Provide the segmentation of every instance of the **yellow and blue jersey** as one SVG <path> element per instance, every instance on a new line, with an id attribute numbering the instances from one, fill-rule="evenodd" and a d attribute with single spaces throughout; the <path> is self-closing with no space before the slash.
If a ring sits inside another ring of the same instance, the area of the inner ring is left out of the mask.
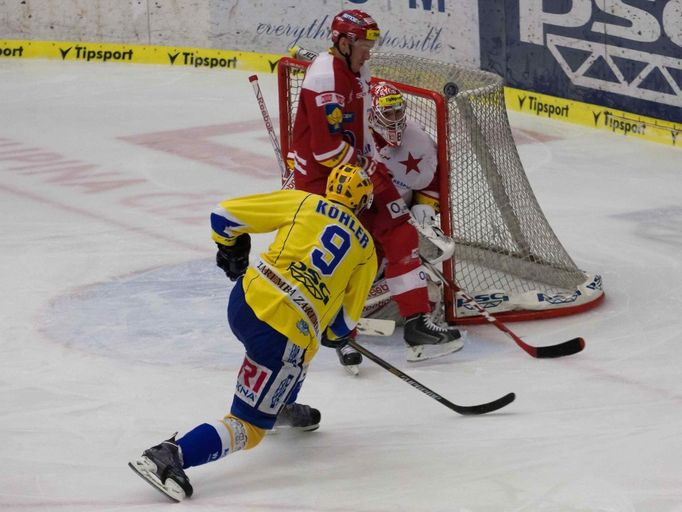
<path id="1" fill-rule="evenodd" d="M 349 208 L 330 201 L 321 196 L 297 190 L 284 190 L 270 193 L 239 197 L 224 201 L 211 213 L 212 238 L 218 243 L 229 244 L 231 238 L 243 233 L 262 233 L 276 231 L 275 238 L 266 252 L 250 265 L 242 281 L 246 300 L 260 320 L 266 322 L 293 342 L 306 350 L 306 359 L 310 360 L 316 352 L 322 335 L 327 328 L 329 338 L 344 336 L 354 328 L 358 321 L 377 269 L 377 260 L 372 238 Z"/>

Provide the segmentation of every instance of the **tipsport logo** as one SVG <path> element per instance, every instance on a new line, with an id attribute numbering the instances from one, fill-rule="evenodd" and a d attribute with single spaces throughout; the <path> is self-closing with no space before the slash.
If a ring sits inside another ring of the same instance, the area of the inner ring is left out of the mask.
<path id="1" fill-rule="evenodd" d="M 550 118 L 553 116 L 567 118 L 569 114 L 569 106 L 565 105 L 561 106 L 550 103 L 544 102 L 536 96 L 530 95 L 526 96 L 524 95 L 519 97 L 518 101 L 519 103 L 519 107 L 523 110 L 525 109 L 535 113 L 537 115 L 543 115 Z"/>
<path id="2" fill-rule="evenodd" d="M 123 50 L 117 50 L 113 51 L 109 50 L 96 50 L 86 46 L 78 46 L 63 48 L 59 47 L 59 49 L 63 61 L 69 58 L 74 58 L 78 60 L 92 61 L 92 60 L 104 62 L 113 61 L 133 61 L 133 49 Z"/>
<path id="3" fill-rule="evenodd" d="M 229 69 L 236 69 L 237 65 L 237 57 L 229 58 L 203 56 L 197 52 L 192 52 L 186 51 L 184 52 L 168 53 L 169 63 L 172 65 L 177 65 L 192 66 L 196 68 L 202 67 L 206 67 L 210 69 L 218 68 Z"/>
<path id="4" fill-rule="evenodd" d="M 595 111 L 592 113 L 595 126 L 601 126 L 609 129 L 613 132 L 617 132 L 626 135 L 632 134 L 645 135 L 647 125 L 643 122 L 630 119 L 623 116 L 618 116 L 607 110 L 602 111 Z M 675 134 L 673 132 L 673 139 L 675 138 Z"/>
<path id="5" fill-rule="evenodd" d="M 15 46 L 17 47 L 12 47 L 0 48 L 0 57 L 16 57 L 20 58 L 23 56 L 24 46 Z"/>
<path id="6" fill-rule="evenodd" d="M 640 1 L 637 6 L 623 0 L 600 1 L 586 0 L 575 0 L 559 2 L 544 2 L 540 0 L 519 0 L 519 20 L 520 40 L 525 43 L 546 47 L 566 75 L 574 85 L 611 92 L 634 98 L 682 108 L 682 0 L 655 1 L 651 0 Z M 603 70 L 600 77 L 591 75 L 597 65 Z"/>

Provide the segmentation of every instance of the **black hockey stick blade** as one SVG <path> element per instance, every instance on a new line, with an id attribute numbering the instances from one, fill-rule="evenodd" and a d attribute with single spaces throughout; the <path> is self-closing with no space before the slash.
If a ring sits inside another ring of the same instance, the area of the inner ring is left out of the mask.
<path id="1" fill-rule="evenodd" d="M 445 399 L 440 403 L 442 403 L 454 411 L 462 415 L 480 415 L 493 412 L 502 408 L 514 401 L 516 397 L 515 393 L 511 392 L 497 399 L 487 403 L 469 406 L 465 406 L 452 403 Z"/>
<path id="2" fill-rule="evenodd" d="M 486 403 L 469 406 L 459 405 L 451 402 L 384 360 L 352 339 L 348 343 L 359 352 L 372 361 L 428 396 L 461 415 L 480 415 L 493 412 L 506 406 L 515 400 L 515 393 L 509 393 L 493 401 Z"/>
<path id="3" fill-rule="evenodd" d="M 574 354 L 582 351 L 585 347 L 585 340 L 581 337 L 577 337 L 556 345 L 547 346 L 533 347 L 535 352 L 535 357 L 540 358 L 555 358 Z"/>

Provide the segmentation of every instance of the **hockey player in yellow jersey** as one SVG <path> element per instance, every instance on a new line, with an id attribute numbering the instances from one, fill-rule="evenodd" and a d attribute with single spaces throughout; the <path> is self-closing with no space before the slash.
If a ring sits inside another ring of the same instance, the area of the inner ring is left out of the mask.
<path id="1" fill-rule="evenodd" d="M 225 200 L 211 213 L 212 238 L 218 244 L 217 264 L 235 284 L 229 298 L 228 319 L 232 332 L 245 347 L 246 353 L 238 376 L 230 413 L 220 420 L 200 424 L 176 440 L 175 436 L 145 451 L 140 457 L 129 462 L 129 466 L 145 480 L 173 500 L 179 501 L 192 495 L 193 489 L 184 470 L 215 460 L 237 451 L 255 447 L 269 429 L 284 427 L 306 430 L 318 429 L 321 416 L 318 410 L 296 402 L 308 365 L 322 343 L 333 345 L 347 338 L 359 320 L 367 295 L 377 270 L 377 259 L 372 239 L 358 220 L 357 215 L 372 204 L 373 185 L 361 167 L 344 164 L 333 169 L 328 179 L 325 197 L 298 190 L 288 190 Z M 277 232 L 267 251 L 249 265 L 250 233 L 272 232 Z"/>
<path id="2" fill-rule="evenodd" d="M 266 232 L 279 229 L 271 247 L 246 270 L 243 281 L 246 300 L 257 316 L 306 351 L 306 364 L 317 350 L 323 327 L 330 324 L 332 329 L 344 334 L 352 328 L 359 317 L 368 291 L 365 286 L 371 272 L 371 265 L 364 264 L 373 246 L 372 239 L 350 209 L 340 204 L 339 199 L 344 199 L 334 192 L 328 192 L 327 199 L 301 191 L 294 193 L 280 191 L 264 196 L 254 196 L 225 201 L 213 215 L 213 238 L 220 245 L 226 246 L 231 240 L 224 235 L 245 232 Z M 355 271 L 359 261 L 363 261 L 358 276 L 349 280 L 348 272 Z M 349 166 L 336 171 L 336 177 L 344 178 Z"/>

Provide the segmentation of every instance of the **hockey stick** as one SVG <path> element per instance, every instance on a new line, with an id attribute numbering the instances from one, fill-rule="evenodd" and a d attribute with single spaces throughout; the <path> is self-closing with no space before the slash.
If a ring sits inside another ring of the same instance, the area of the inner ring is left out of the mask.
<path id="1" fill-rule="evenodd" d="M 457 292 L 465 299 L 467 304 L 475 308 L 486 320 L 494 325 L 513 339 L 518 346 L 531 356 L 537 358 L 555 358 L 574 354 L 583 350 L 585 346 L 585 340 L 581 337 L 573 338 L 555 345 L 537 347 L 526 343 L 500 320 L 489 313 L 470 296 L 450 279 L 443 275 L 441 271 L 422 258 L 423 264 L 429 267 L 439 279 L 453 290 Z"/>
<path id="2" fill-rule="evenodd" d="M 265 125 L 267 131 L 270 138 L 275 155 L 277 159 L 281 174 L 281 179 L 283 183 L 282 189 L 287 189 L 290 185 L 294 175 L 293 171 L 288 170 L 284 161 L 277 136 L 261 91 L 257 75 L 252 75 L 248 78 L 253 88 Z"/>
<path id="3" fill-rule="evenodd" d="M 425 386 L 378 356 L 361 345 L 355 340 L 351 339 L 347 343 L 363 355 L 413 387 L 452 410 L 462 415 L 480 415 L 492 412 L 502 408 L 514 401 L 515 397 L 515 393 L 509 393 L 491 402 L 476 405 L 468 406 L 459 405 L 451 402 L 429 388 Z"/>
<path id="4" fill-rule="evenodd" d="M 365 317 L 359 319 L 356 327 L 358 334 L 370 336 L 390 336 L 394 333 L 395 327 L 395 321 L 386 319 L 364 318 Z"/>

